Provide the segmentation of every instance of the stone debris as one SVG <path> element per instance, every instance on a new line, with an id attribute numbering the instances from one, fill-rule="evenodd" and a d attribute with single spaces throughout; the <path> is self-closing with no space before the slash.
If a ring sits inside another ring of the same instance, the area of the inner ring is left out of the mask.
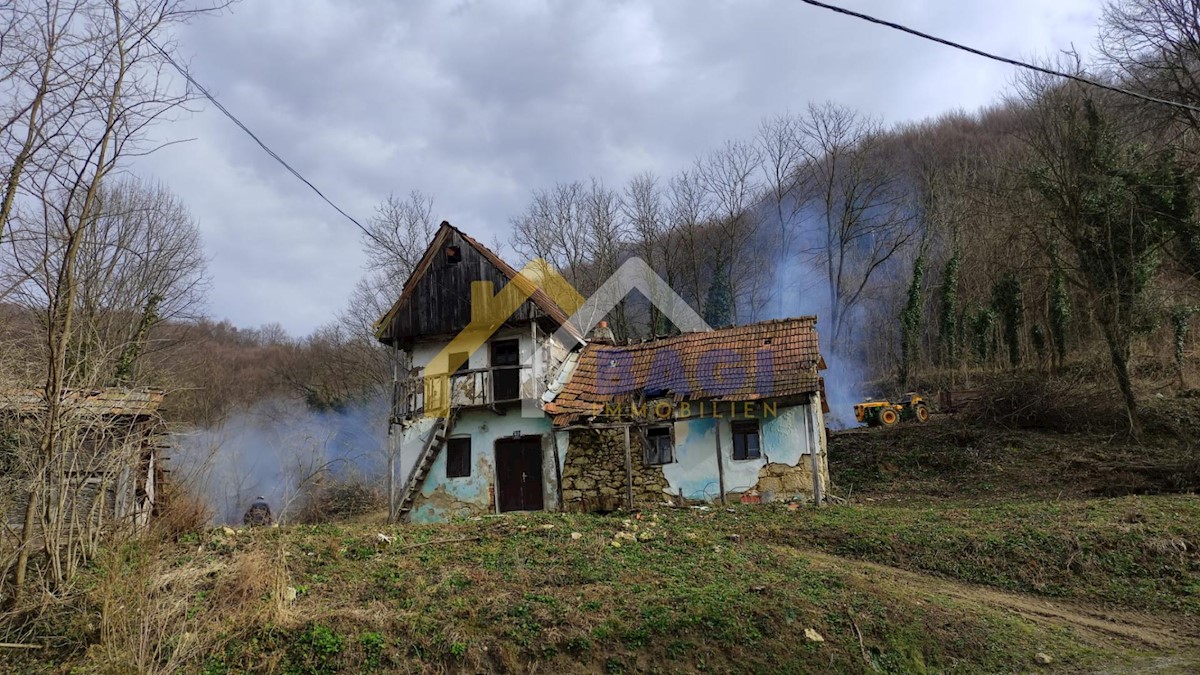
<path id="1" fill-rule="evenodd" d="M 376 538 L 378 542 L 386 544 L 390 544 L 394 541 L 394 537 L 387 535 L 383 533 L 377 533 Z"/>
<path id="2" fill-rule="evenodd" d="M 810 641 L 820 643 L 825 641 L 823 636 L 818 632 L 814 629 L 810 628 L 806 628 L 804 633 L 806 638 Z"/>
<path id="3" fill-rule="evenodd" d="M 570 536 L 572 540 L 578 540 L 582 538 L 582 534 L 578 532 L 571 532 Z"/>
<path id="4" fill-rule="evenodd" d="M 234 536 L 238 533 L 235 530 L 225 525 L 221 530 L 224 535 L 229 536 Z"/>
<path id="5" fill-rule="evenodd" d="M 1039 664 L 1047 665 L 1053 662 L 1053 659 L 1050 655 L 1040 652 L 1035 655 L 1035 659 Z"/>

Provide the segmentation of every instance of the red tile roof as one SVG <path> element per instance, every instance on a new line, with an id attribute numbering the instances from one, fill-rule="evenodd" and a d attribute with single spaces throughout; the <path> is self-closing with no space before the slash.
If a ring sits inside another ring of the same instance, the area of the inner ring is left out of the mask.
<path id="1" fill-rule="evenodd" d="M 820 390 L 819 368 L 824 365 L 818 349 L 816 317 L 807 316 L 687 334 L 623 346 L 591 343 L 582 350 L 578 363 L 568 383 L 545 408 L 558 426 L 568 424 L 582 417 L 603 416 L 606 404 L 657 399 L 728 401 L 748 401 L 806 394 Z"/>

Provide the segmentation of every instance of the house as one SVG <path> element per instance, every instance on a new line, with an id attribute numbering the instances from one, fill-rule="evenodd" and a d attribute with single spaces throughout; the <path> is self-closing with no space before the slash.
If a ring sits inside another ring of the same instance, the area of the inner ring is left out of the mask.
<path id="1" fill-rule="evenodd" d="M 167 474 L 160 448 L 161 420 L 157 412 L 166 397 L 162 390 L 113 388 L 68 390 L 61 401 L 59 438 L 71 451 L 54 453 L 47 470 L 61 477 L 59 504 L 53 517 L 39 513 L 36 522 L 37 528 L 47 521 L 59 529 L 69 527 L 98 532 L 116 528 L 145 526 L 162 505 L 162 487 Z M 28 451 L 37 447 L 47 407 L 42 391 L 27 389 L 0 390 L 0 474 L 20 476 L 27 466 L 23 460 L 37 454 Z M 9 527 L 0 534 L 0 544 L 21 532 L 28 500 L 27 481 L 10 481 L 0 492 L 0 507 L 5 512 Z"/>
<path id="2" fill-rule="evenodd" d="M 824 458 L 823 397 L 815 317 L 804 317 L 679 335 L 627 345 L 616 345 L 602 324 L 587 336 L 543 288 L 456 227 L 443 222 L 393 306 L 377 324 L 377 338 L 395 351 L 398 367 L 389 438 L 402 463 L 411 467 L 402 486 L 391 489 L 394 517 L 421 523 L 486 513 L 538 510 L 608 510 L 666 501 L 721 501 L 744 494 L 766 499 L 818 495 L 828 478 Z"/>

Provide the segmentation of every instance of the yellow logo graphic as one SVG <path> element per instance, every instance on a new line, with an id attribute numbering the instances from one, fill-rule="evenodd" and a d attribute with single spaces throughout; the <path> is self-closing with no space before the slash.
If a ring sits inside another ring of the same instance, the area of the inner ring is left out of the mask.
<path id="1" fill-rule="evenodd" d="M 545 260 L 538 258 L 529 262 L 516 277 L 495 294 L 492 281 L 474 281 L 471 285 L 471 319 L 467 327 L 452 339 L 427 365 L 424 383 L 424 408 L 426 417 L 448 417 L 451 408 L 450 374 L 456 372 L 475 350 L 484 345 L 499 328 L 527 301 L 540 289 L 569 316 L 573 316 L 585 302 L 583 296 Z"/>

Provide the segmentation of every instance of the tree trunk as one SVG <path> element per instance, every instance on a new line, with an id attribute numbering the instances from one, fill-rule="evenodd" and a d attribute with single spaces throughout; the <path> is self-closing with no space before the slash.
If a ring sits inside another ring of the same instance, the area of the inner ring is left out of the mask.
<path id="1" fill-rule="evenodd" d="M 1140 442 L 1142 435 L 1142 429 L 1138 413 L 1137 403 L 1128 369 L 1129 351 L 1128 340 L 1118 335 L 1118 329 L 1105 324 L 1103 332 L 1108 345 L 1115 376 L 1126 407 L 1130 434 L 1135 440 Z"/>

